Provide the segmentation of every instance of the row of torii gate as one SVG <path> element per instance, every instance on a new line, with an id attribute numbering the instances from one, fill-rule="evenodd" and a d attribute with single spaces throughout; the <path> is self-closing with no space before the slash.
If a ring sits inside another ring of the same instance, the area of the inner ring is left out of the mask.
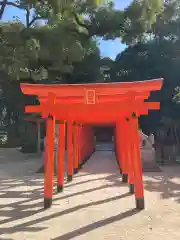
<path id="1" fill-rule="evenodd" d="M 74 85 L 63 84 L 55 85 L 31 84 L 21 84 L 22 93 L 37 96 L 41 105 L 31 106 L 26 106 L 25 112 L 30 113 L 40 113 L 42 118 L 46 119 L 46 141 L 44 187 L 44 209 L 49 208 L 52 204 L 54 177 L 54 150 L 55 124 L 58 123 L 59 134 L 58 149 L 57 192 L 63 191 L 64 183 L 65 157 L 65 149 L 67 145 L 67 156 L 68 160 L 67 179 L 70 182 L 73 178 L 73 174 L 77 173 L 82 166 L 95 149 L 95 140 L 92 125 L 111 124 L 115 124 L 115 146 L 117 159 L 122 176 L 122 181 L 128 182 L 132 195 L 135 191 L 136 209 L 144 209 L 144 191 L 142 175 L 142 168 L 140 148 L 140 142 L 138 130 L 138 117 L 141 115 L 148 115 L 148 110 L 160 110 L 160 102 L 146 102 L 152 91 L 156 91 L 161 89 L 163 83 L 163 79 L 156 79 L 141 82 L 115 83 L 80 84 Z M 67 133 L 67 144 L 66 139 L 65 133 Z"/>

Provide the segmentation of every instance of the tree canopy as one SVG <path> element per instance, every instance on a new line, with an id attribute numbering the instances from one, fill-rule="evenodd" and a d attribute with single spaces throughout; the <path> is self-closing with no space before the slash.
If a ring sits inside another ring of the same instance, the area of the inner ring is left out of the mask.
<path id="1" fill-rule="evenodd" d="M 97 51 L 97 46 L 91 42 L 98 36 L 107 39 L 113 39 L 117 37 L 121 38 L 123 42 L 130 44 L 139 41 L 143 36 L 145 32 L 149 31 L 163 9 L 163 0 L 145 0 L 141 1 L 135 0 L 124 10 L 116 10 L 112 1 L 94 0 L 51 0 L 47 1 L 27 0 L 12 1 L 5 0 L 0 2 L 1 7 L 0 14 L 1 19 L 5 8 L 9 6 L 13 6 L 23 10 L 26 15 L 26 22 L 22 23 L 16 18 L 12 21 L 0 24 L 1 34 L 0 33 L 1 40 L 0 49 L 2 57 L 0 61 L 1 70 L 5 71 L 14 79 L 18 79 L 25 76 L 32 76 L 40 72 L 42 68 L 47 70 L 52 77 L 58 77 L 63 74 L 71 72 L 75 63 L 80 62 L 88 55 Z M 38 25 L 36 21 L 40 19 L 44 19 L 46 24 Z"/>
<path id="2" fill-rule="evenodd" d="M 164 9 L 157 17 L 157 21 L 153 24 L 151 29 L 144 34 L 144 38 L 142 38 L 135 44 L 131 45 L 124 51 L 118 54 L 111 69 L 111 79 L 114 81 L 133 81 L 146 80 L 156 78 L 164 78 L 164 83 L 163 88 L 159 93 L 154 93 L 151 97 L 152 100 L 157 100 L 161 102 L 161 111 L 159 112 L 150 114 L 143 122 L 149 132 L 156 128 L 160 122 L 160 119 L 164 116 L 173 119 L 178 119 L 180 111 L 179 106 L 175 104 L 175 100 L 179 99 L 179 82 L 180 70 L 179 66 L 180 54 L 180 37 L 179 30 L 180 14 L 179 1 L 165 1 Z M 175 94 L 174 100 L 172 99 L 174 94 Z"/>

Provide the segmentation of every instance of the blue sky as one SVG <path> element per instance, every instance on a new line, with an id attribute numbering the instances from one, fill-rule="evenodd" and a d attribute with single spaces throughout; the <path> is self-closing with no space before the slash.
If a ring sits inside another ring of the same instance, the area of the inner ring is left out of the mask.
<path id="1" fill-rule="evenodd" d="M 124 50 L 126 47 L 126 45 L 122 44 L 120 40 L 121 39 L 115 39 L 117 40 L 100 41 L 100 45 L 101 53 L 102 56 L 109 57 L 113 59 L 115 59 L 116 55 L 120 52 Z M 115 0 L 115 7 L 118 9 L 123 9 L 132 1 L 130 0 Z"/>
<path id="2" fill-rule="evenodd" d="M 100 45 L 101 55 L 103 56 L 110 57 L 114 59 L 119 52 L 123 51 L 126 47 L 126 45 L 122 44 L 121 45 L 120 39 L 115 39 L 117 40 L 111 41 L 112 40 L 104 41 L 100 40 Z M 21 19 L 19 20 L 25 21 L 25 15 L 24 11 L 18 9 L 13 7 L 7 7 L 4 13 L 3 20 L 5 21 L 10 20 L 14 17 L 12 16 L 17 16 Z M 115 4 L 115 7 L 118 9 L 123 9 L 132 1 L 130 0 L 114 0 Z M 16 0 L 12 0 L 14 1 Z"/>

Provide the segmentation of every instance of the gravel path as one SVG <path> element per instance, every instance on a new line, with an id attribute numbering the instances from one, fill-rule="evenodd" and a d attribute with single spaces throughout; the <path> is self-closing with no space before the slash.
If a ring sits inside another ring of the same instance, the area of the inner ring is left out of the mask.
<path id="1" fill-rule="evenodd" d="M 180 167 L 167 167 L 163 168 L 163 172 L 157 173 L 146 173 L 144 177 L 146 209 L 140 212 L 136 212 L 135 205 L 134 196 L 129 195 L 127 185 L 122 184 L 114 155 L 111 151 L 100 151 L 95 153 L 80 172 L 76 175 L 71 183 L 66 184 L 64 192 L 59 194 L 54 195 L 53 205 L 51 209 L 43 211 L 43 175 L 34 173 L 43 162 L 40 158 L 30 156 L 26 157 L 12 149 L 10 150 L 0 150 L 0 239 L 31 240 L 35 239 L 40 240 L 75 240 L 143 240 L 180 240 Z"/>

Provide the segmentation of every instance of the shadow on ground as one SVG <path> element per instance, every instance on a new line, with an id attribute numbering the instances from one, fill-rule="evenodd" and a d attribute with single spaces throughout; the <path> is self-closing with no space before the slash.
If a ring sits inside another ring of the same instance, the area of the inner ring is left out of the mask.
<path id="1" fill-rule="evenodd" d="M 103 220 L 97 221 L 91 224 L 85 226 L 73 231 L 60 236 L 55 238 L 52 239 L 54 240 L 70 240 L 74 238 L 87 233 L 101 227 L 114 223 L 118 221 L 120 221 L 126 218 L 133 216 L 133 215 L 138 213 L 137 209 L 132 209 L 130 210 L 125 212 L 117 215 L 115 216 L 110 217 Z"/>
<path id="2" fill-rule="evenodd" d="M 16 179 L 6 180 L 1 180 L 1 187 L 0 191 L 2 199 L 4 197 L 5 203 L 0 205 L 0 216 L 6 218 L 0 221 L 0 225 L 1 224 L 9 223 L 20 219 L 24 219 L 28 217 L 36 214 L 44 210 L 42 209 L 43 201 L 42 202 L 43 197 L 42 180 L 41 178 L 34 180 L 30 177 L 26 177 L 24 181 Z M 35 226 L 40 223 L 57 218 L 61 216 L 66 215 L 84 208 L 87 208 L 91 206 L 97 206 L 106 203 L 121 199 L 129 196 L 129 192 L 124 194 L 101 200 L 79 205 L 71 208 L 66 209 L 62 211 L 51 214 L 47 216 L 40 217 L 36 219 L 28 221 L 27 222 L 10 227 L 0 228 L 0 234 L 12 234 L 18 232 L 37 232 L 43 230 L 47 228 L 46 226 L 42 227 Z M 128 217 L 138 212 L 134 209 L 133 209 L 126 212 L 106 219 L 101 221 L 96 222 L 79 229 L 79 230 L 64 235 L 59 239 L 71 239 L 72 236 L 77 236 L 79 231 L 79 235 L 92 230 L 99 227 L 112 223 Z M 113 184 L 105 185 L 91 189 L 87 189 L 83 191 L 70 194 L 63 196 L 62 197 L 60 193 L 58 197 L 53 200 L 53 205 L 59 200 L 95 191 L 113 186 Z M 25 186 L 32 186 L 37 188 L 33 191 L 15 191 L 15 187 L 23 187 Z M 119 185 L 120 183 L 116 181 L 116 175 L 113 175 L 107 179 Z M 17 201 L 10 203 L 6 203 L 9 197 L 11 199 L 13 198 L 19 201 Z M 41 200 L 37 203 L 30 203 L 32 202 L 39 199 Z M 8 191 L 9 187 L 11 190 Z M 16 184 L 14 183 L 20 181 Z"/>
<path id="3" fill-rule="evenodd" d="M 167 199 L 171 198 L 174 201 L 178 203 L 180 203 L 180 167 L 179 165 L 175 167 L 173 166 L 168 166 L 163 168 L 163 172 L 157 173 L 148 173 L 144 175 L 148 177 L 144 179 L 144 186 L 146 190 L 151 192 L 155 192 L 159 193 L 161 198 L 163 199 Z"/>
<path id="4" fill-rule="evenodd" d="M 0 179 L 0 196 L 1 200 L 0 207 L 0 225 L 5 224 L 8 225 L 0 228 L 0 234 L 12 234 L 18 232 L 39 232 L 49 227 L 45 224 L 42 224 L 46 221 L 57 218 L 61 216 L 66 215 L 91 206 L 99 206 L 102 204 L 115 201 L 129 196 L 129 193 L 118 195 L 101 200 L 86 203 L 51 213 L 47 212 L 46 216 L 41 216 L 41 212 L 43 212 L 43 175 L 34 174 L 33 176 L 11 177 Z M 73 192 L 68 194 L 62 193 L 56 195 L 53 201 L 53 205 L 58 204 L 55 202 L 68 198 L 73 198 L 74 196 L 83 195 L 87 193 L 92 193 L 99 190 L 111 188 L 115 186 L 121 187 L 125 186 L 121 181 L 119 171 L 117 164 L 111 164 L 112 161 L 115 162 L 114 154 L 109 152 L 107 162 L 111 163 L 107 166 L 103 166 L 103 157 L 102 160 L 102 164 L 96 165 L 95 159 L 99 154 L 102 155 L 102 153 L 98 153 L 89 161 L 75 178 L 75 182 L 70 183 L 65 186 L 67 189 L 74 186 L 85 185 L 84 190 Z M 146 190 L 152 192 L 159 192 L 162 198 L 169 198 L 174 197 L 175 201 L 180 202 L 180 179 L 178 174 L 180 169 L 175 171 L 166 171 L 166 168 L 164 172 L 156 173 L 147 173 L 145 177 L 144 184 Z M 129 217 L 137 213 L 137 210 L 132 209 L 99 221 L 97 221 L 73 231 L 60 236 L 53 240 L 68 240 L 107 225 Z M 86 183 L 98 181 L 103 180 L 103 185 L 91 188 L 86 188 Z M 24 222 L 16 225 L 16 220 L 20 219 Z M 78 181 L 80 176 L 84 176 L 84 181 Z M 25 220 L 29 217 L 35 215 L 33 220 Z M 96 174 L 96 178 L 92 178 L 90 177 Z M 175 177 L 179 179 L 179 181 L 174 181 Z M 14 226 L 8 226 L 11 223 L 13 222 Z M 0 163 L 0 167 L 4 167 Z M 102 172 L 105 176 L 101 176 Z"/>
<path id="5" fill-rule="evenodd" d="M 23 176 L 23 178 L 21 173 L 20 177 L 11 177 L 0 179 L 0 196 L 1 200 L 0 207 L 0 225 L 7 224 L 6 226 L 0 228 L 0 234 L 11 234 L 19 232 L 38 232 L 47 228 L 46 223 L 43 227 L 43 222 L 57 218 L 92 206 L 96 206 L 124 198 L 130 195 L 129 193 L 121 194 L 101 200 L 82 204 L 62 210 L 52 214 L 47 211 L 48 215 L 42 216 L 43 208 L 43 176 L 36 174 L 32 176 Z M 82 196 L 87 193 L 92 193 L 99 190 L 111 188 L 114 186 L 122 187 L 119 171 L 116 164 L 112 164 L 112 167 L 105 169 L 102 163 L 98 169 L 93 159 L 92 162 L 88 162 L 80 172 L 80 174 L 75 176 L 75 182 L 70 183 L 65 186 L 66 189 L 84 184 L 84 189 L 80 191 L 65 193 L 56 194 L 53 200 L 53 205 L 56 205 L 56 202 L 60 200 L 72 198 L 79 195 Z M 88 232 L 94 229 L 117 221 L 135 214 L 138 211 L 132 210 L 111 217 L 101 221 L 96 222 L 79 229 L 79 234 L 83 234 L 84 232 Z M 86 183 L 100 181 L 106 181 L 99 186 L 86 188 Z M 62 239 L 71 239 L 71 235 L 76 236 L 77 232 L 65 234 Z M 15 222 L 21 218 L 23 223 L 17 224 Z M 79 181 L 79 176 L 84 176 L 84 181 Z M 103 178 L 100 174 L 104 174 L 104 169 L 107 174 Z M 34 219 L 29 220 L 28 217 L 33 216 L 34 214 Z M 91 178 L 91 176 L 96 173 L 96 178 Z M 89 168 L 93 171 L 88 172 Z M 6 165 L 6 171 L 9 169 Z M 37 225 L 41 223 L 41 227 Z M 108 160 L 112 162 L 112 159 Z"/>

